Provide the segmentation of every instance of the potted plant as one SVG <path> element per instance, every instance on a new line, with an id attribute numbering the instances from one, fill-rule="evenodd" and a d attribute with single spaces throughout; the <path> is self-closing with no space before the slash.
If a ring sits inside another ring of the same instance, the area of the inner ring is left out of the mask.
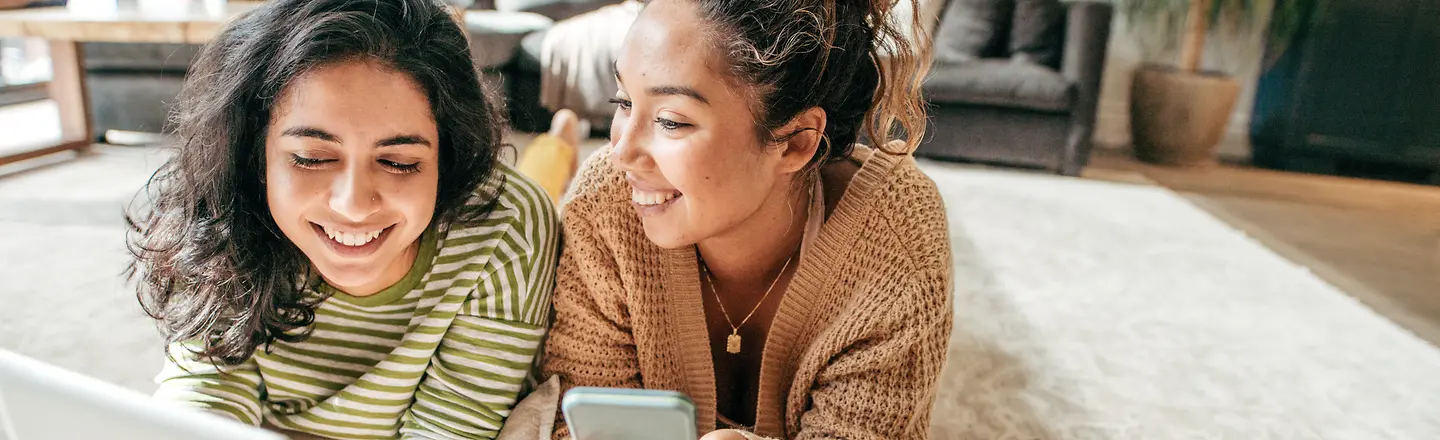
<path id="1" fill-rule="evenodd" d="M 1177 65 L 1147 64 L 1135 70 L 1132 84 L 1130 114 L 1132 140 L 1137 158 L 1148 162 L 1179 166 L 1207 165 L 1215 162 L 1218 146 L 1228 126 L 1241 86 L 1227 73 L 1199 69 L 1207 38 L 1214 23 L 1226 24 L 1228 29 L 1243 31 L 1249 30 L 1264 2 L 1257 0 L 1119 0 L 1129 26 L 1161 35 L 1162 51 L 1178 50 Z M 1313 4 L 1316 0 L 1274 0 L 1274 13 L 1269 38 L 1270 42 L 1286 41 L 1296 28 L 1294 17 L 1297 3 Z"/>

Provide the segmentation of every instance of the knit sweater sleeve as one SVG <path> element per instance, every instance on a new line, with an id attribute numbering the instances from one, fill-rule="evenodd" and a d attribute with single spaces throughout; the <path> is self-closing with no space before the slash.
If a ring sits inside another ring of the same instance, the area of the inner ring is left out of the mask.
<path id="1" fill-rule="evenodd" d="M 560 260 L 554 297 L 555 320 L 547 341 L 547 351 L 542 370 L 545 377 L 560 376 L 564 391 L 579 386 L 641 388 L 640 369 L 620 272 L 613 253 L 605 243 L 595 222 L 597 217 L 591 204 L 579 200 L 570 204 L 562 215 L 565 244 Z M 570 436 L 563 417 L 557 415 L 553 438 L 562 439 Z"/>
<path id="2" fill-rule="evenodd" d="M 801 417 L 797 439 L 927 439 L 931 404 L 945 359 L 953 318 L 948 276 L 936 270 L 907 274 L 899 292 L 895 292 L 894 308 L 871 316 L 883 316 L 870 331 L 864 333 L 823 367 L 810 391 L 811 406 Z"/>

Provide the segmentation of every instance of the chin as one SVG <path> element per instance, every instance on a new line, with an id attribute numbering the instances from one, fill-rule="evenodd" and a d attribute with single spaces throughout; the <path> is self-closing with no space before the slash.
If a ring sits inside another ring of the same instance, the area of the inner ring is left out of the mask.
<path id="1" fill-rule="evenodd" d="M 317 265 L 317 269 L 324 278 L 335 287 L 348 286 L 361 286 L 369 284 L 375 281 L 376 277 L 383 272 L 384 268 L 374 264 L 353 263 L 349 264 L 330 263 L 325 265 Z"/>
<path id="2" fill-rule="evenodd" d="M 685 234 L 678 228 L 666 225 L 654 225 L 648 223 L 644 224 L 645 235 L 651 242 L 664 249 L 676 249 L 691 246 L 695 244 L 694 240 L 689 239 L 689 234 Z"/>

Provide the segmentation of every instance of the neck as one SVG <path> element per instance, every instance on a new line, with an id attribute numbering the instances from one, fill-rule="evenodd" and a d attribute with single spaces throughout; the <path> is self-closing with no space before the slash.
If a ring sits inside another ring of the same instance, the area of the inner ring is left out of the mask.
<path id="1" fill-rule="evenodd" d="M 697 243 L 697 247 L 706 266 L 718 284 L 744 291 L 762 290 L 778 277 L 788 259 L 797 257 L 807 223 L 811 197 L 808 187 L 798 190 L 785 186 L 772 192 L 760 209 L 746 221 L 724 233 Z"/>

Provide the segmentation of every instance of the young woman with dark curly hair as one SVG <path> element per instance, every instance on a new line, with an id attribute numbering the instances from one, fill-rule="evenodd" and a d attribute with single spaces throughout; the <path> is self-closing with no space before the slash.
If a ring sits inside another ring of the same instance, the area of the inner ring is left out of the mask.
<path id="1" fill-rule="evenodd" d="M 681 390 L 696 403 L 699 428 L 707 440 L 765 437 L 791 439 L 922 439 L 928 436 L 930 409 L 951 328 L 951 267 L 946 219 L 939 192 L 908 154 L 924 133 L 924 110 L 917 91 L 928 61 L 925 41 L 902 29 L 896 0 L 653 0 L 642 11 L 619 52 L 615 75 L 619 88 L 610 146 L 585 164 L 563 218 L 566 241 L 555 293 L 555 325 L 549 336 L 544 371 L 564 385 Z M 878 147 L 855 146 L 862 136 Z M 555 438 L 569 435 L 561 422 Z"/>
<path id="2" fill-rule="evenodd" d="M 177 150 L 149 184 L 146 208 L 128 217 L 134 230 L 129 239 L 142 306 L 157 320 L 168 345 L 169 361 L 158 378 L 157 398 L 203 408 L 245 422 L 335 438 L 493 438 L 528 382 L 548 322 L 560 231 L 553 203 L 543 188 L 496 160 L 505 123 L 498 105 L 479 81 L 464 33 L 443 3 L 427 0 L 273 0 L 229 25 L 202 53 L 190 73 L 175 115 Z"/>

